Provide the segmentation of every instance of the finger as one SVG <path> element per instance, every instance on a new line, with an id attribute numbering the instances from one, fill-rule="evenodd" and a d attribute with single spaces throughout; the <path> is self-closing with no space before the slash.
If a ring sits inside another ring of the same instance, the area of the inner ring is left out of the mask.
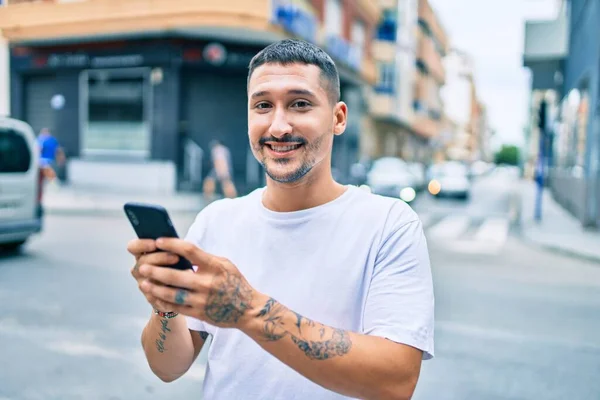
<path id="1" fill-rule="evenodd" d="M 161 285 L 152 284 L 150 281 L 145 281 L 141 284 L 143 292 L 157 299 L 157 301 L 162 301 L 168 303 L 180 305 L 185 306 L 190 306 L 192 302 L 190 298 L 191 296 L 191 292 L 185 289 L 168 287 Z"/>
<path id="2" fill-rule="evenodd" d="M 176 264 L 179 260 L 179 256 L 168 252 L 159 251 L 141 256 L 138 260 L 139 265 L 145 264 L 156 265 L 171 265 Z"/>
<path id="3" fill-rule="evenodd" d="M 175 238 L 159 238 L 156 242 L 157 248 L 182 256 L 190 261 L 194 265 L 208 267 L 214 266 L 218 261 L 217 257 L 203 251 L 193 244 L 184 240 Z"/>
<path id="4" fill-rule="evenodd" d="M 129 242 L 127 246 L 127 251 L 135 256 L 143 255 L 142 254 L 151 252 L 156 251 L 156 245 L 154 240 L 148 239 L 134 239 Z"/>
<path id="5" fill-rule="evenodd" d="M 187 271 L 182 271 L 149 264 L 142 264 L 138 271 L 141 276 L 156 283 L 168 286 L 172 286 L 191 290 L 196 289 L 196 278 L 195 274 L 191 274 Z"/>

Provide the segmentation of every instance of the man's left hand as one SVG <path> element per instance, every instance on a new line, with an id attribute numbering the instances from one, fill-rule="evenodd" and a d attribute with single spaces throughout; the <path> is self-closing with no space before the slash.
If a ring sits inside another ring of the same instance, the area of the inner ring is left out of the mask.
<path id="1" fill-rule="evenodd" d="M 225 328 L 239 328 L 242 323 L 250 318 L 255 306 L 262 296 L 251 286 L 233 263 L 226 259 L 206 253 L 193 244 L 180 239 L 170 238 L 161 238 L 156 241 L 156 247 L 161 250 L 184 257 L 197 267 L 196 272 L 182 271 L 166 267 L 147 265 L 140 265 L 139 273 L 148 279 L 140 285 L 144 292 L 167 303 L 169 310 L 202 320 L 212 325 Z"/>

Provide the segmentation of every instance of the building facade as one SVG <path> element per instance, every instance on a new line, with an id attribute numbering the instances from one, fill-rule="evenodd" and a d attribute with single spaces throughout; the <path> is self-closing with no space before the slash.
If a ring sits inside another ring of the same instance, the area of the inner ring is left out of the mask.
<path id="1" fill-rule="evenodd" d="M 342 178 L 358 155 L 360 128 L 364 114 L 363 88 L 374 82 L 375 69 L 371 54 L 370 39 L 379 17 L 379 7 L 365 0 L 230 0 L 222 3 L 200 0 L 179 0 L 175 2 L 149 2 L 145 0 L 104 0 L 69 2 L 19 2 L 0 8 L 0 29 L 10 45 L 11 114 L 30 123 L 36 131 L 49 126 L 64 145 L 69 160 L 67 178 L 73 185 L 125 190 L 138 190 L 166 193 L 178 190 L 198 190 L 210 166 L 208 143 L 217 138 L 231 149 L 235 181 L 242 194 L 264 184 L 262 168 L 253 157 L 248 146 L 246 77 L 249 60 L 269 43 L 288 37 L 296 37 L 318 44 L 332 55 L 340 70 L 342 97 L 352 111 L 346 134 L 336 140 L 333 163 Z"/>
<path id="2" fill-rule="evenodd" d="M 368 130 L 372 132 L 371 147 L 365 150 L 371 157 L 384 155 L 397 156 L 409 161 L 415 161 L 427 164 L 431 161 L 434 143 L 441 131 L 442 125 L 443 105 L 440 95 L 440 89 L 445 81 L 445 74 L 442 58 L 446 52 L 448 45 L 446 35 L 427 0 L 381 0 L 380 4 L 383 10 L 383 15 L 373 47 L 378 69 L 378 79 L 371 95 L 371 106 L 372 126 Z"/>
<path id="3" fill-rule="evenodd" d="M 532 72 L 532 91 L 530 104 L 531 118 L 528 131 L 529 147 L 528 162 L 532 170 L 537 171 L 540 165 L 548 167 L 543 171 L 554 196 L 563 206 L 580 219 L 584 227 L 600 227 L 600 111 L 598 99 L 600 80 L 600 47 L 598 41 L 600 26 L 597 22 L 600 18 L 600 3 L 594 1 L 576 0 L 564 0 L 556 19 L 548 21 L 527 21 L 523 64 Z M 548 106 L 545 130 L 540 130 L 539 109 L 543 99 Z"/>

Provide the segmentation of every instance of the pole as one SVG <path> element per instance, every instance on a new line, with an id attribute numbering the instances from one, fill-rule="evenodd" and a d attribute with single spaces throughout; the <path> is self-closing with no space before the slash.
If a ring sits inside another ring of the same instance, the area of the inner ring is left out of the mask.
<path id="1" fill-rule="evenodd" d="M 536 222 L 541 222 L 542 218 L 542 202 L 544 185 L 545 171 L 546 170 L 545 166 L 546 162 L 545 158 L 546 154 L 546 117 L 547 103 L 543 99 L 539 106 L 538 118 L 539 138 L 539 147 L 538 158 L 536 166 L 535 180 L 537 184 L 537 189 L 535 201 L 535 209 L 534 218 Z"/>

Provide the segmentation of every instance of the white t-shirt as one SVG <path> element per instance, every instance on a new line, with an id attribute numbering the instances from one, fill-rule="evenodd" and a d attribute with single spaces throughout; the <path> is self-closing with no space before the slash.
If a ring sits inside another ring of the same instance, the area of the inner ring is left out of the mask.
<path id="1" fill-rule="evenodd" d="M 350 185 L 344 194 L 332 202 L 310 209 L 294 212 L 280 213 L 266 209 L 262 203 L 263 188 L 243 197 L 214 202 L 199 213 L 185 238 L 211 254 L 227 258 L 234 263 L 254 288 L 303 316 L 332 327 L 385 338 L 423 350 L 425 360 L 433 357 L 434 299 L 429 257 L 421 222 L 415 212 L 402 201 L 371 194 Z M 221 329 L 193 318 L 187 318 L 189 329 L 208 332 L 213 336 L 204 383 L 204 399 L 317 399 L 322 400 L 347 398 L 323 388 L 304 377 L 261 348 L 257 343 L 237 329 Z M 306 357 L 299 349 L 297 357 Z"/>

